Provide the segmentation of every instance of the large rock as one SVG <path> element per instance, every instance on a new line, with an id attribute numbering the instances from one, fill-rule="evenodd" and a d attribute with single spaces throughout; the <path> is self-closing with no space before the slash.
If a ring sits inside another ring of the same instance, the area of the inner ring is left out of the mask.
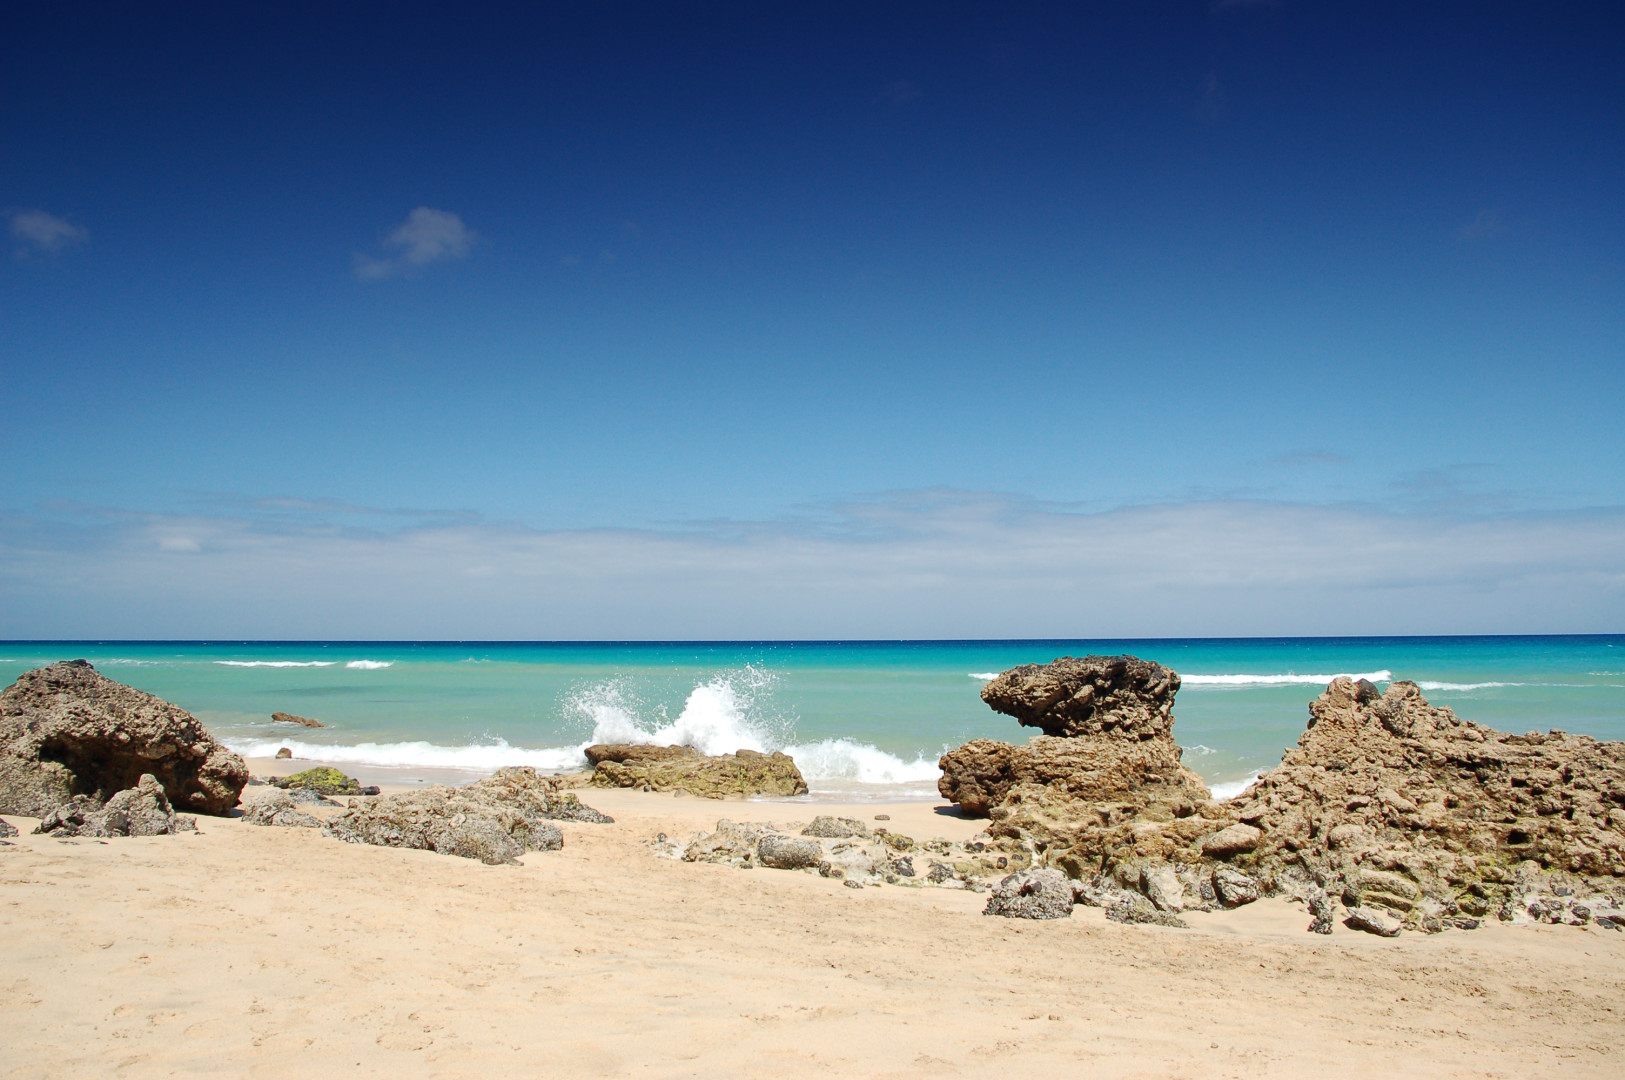
<path id="1" fill-rule="evenodd" d="M 984 915 L 1041 920 L 1071 917 L 1073 904 L 1073 886 L 1066 876 L 1054 869 L 1037 869 L 1010 874 L 994 886 L 984 909 Z"/>
<path id="2" fill-rule="evenodd" d="M 1047 735 L 1068 737 L 1108 735 L 1145 740 L 1165 735 L 1171 730 L 1173 699 L 1180 685 L 1179 675 L 1162 665 L 1130 656 L 1087 656 L 1082 658 L 1064 657 L 1044 665 L 1024 665 L 1005 671 L 984 685 L 980 696 L 994 710 L 1015 717 L 1021 725 L 1039 727 Z"/>
<path id="3" fill-rule="evenodd" d="M 557 850 L 563 846 L 563 836 L 553 819 L 610 822 L 608 817 L 580 804 L 556 777 L 542 775 L 529 768 L 505 768 L 492 777 L 461 788 L 436 785 L 421 790 L 380 797 L 364 805 L 355 804 L 324 822 L 324 832 L 347 842 L 426 850 L 477 859 L 488 864 L 513 863 L 522 852 Z"/>
<path id="4" fill-rule="evenodd" d="M 297 808 L 294 798 L 286 791 L 275 790 L 244 806 L 243 819 L 245 823 L 260 826 L 318 828 L 323 824 L 320 819 Z"/>
<path id="5" fill-rule="evenodd" d="M 1085 804 L 1192 804 L 1209 800 L 1210 794 L 1197 775 L 1181 765 L 1181 750 L 1168 736 L 1146 741 L 1103 738 L 1062 738 L 1038 736 L 1022 747 L 992 740 L 975 740 L 947 752 L 940 759 L 939 792 L 971 816 L 988 816 L 1018 787 L 1041 787 L 1061 801 Z"/>
<path id="6" fill-rule="evenodd" d="M 107 837 L 167 835 L 196 829 L 194 819 L 176 814 L 155 776 L 146 773 L 134 787 L 115 793 L 103 803 L 87 796 L 77 796 L 42 817 L 34 833 L 58 836 Z"/>
<path id="7" fill-rule="evenodd" d="M 308 790 L 323 796 L 355 796 L 380 794 L 377 786 L 363 786 L 354 778 L 333 767 L 318 766 L 286 777 L 272 778 L 269 782 L 276 788 Z"/>
<path id="8" fill-rule="evenodd" d="M 778 869 L 802 869 L 816 867 L 823 858 L 823 849 L 816 841 L 797 839 L 781 835 L 769 835 L 761 838 L 757 844 L 757 858 L 761 866 Z"/>
<path id="9" fill-rule="evenodd" d="M 1302 872 L 1343 891 L 1345 902 L 1419 921 L 1428 911 L 1461 909 L 1478 916 L 1516 891 L 1537 891 L 1556 874 L 1574 878 L 1564 888 L 1622 891 L 1625 875 L 1625 744 L 1554 732 L 1512 736 L 1474 723 L 1428 703 L 1414 683 L 1399 681 L 1380 694 L 1372 684 L 1339 677 L 1311 704 L 1308 728 L 1278 766 L 1227 807 L 1230 816 L 1262 832 L 1255 850 L 1233 856 L 1231 862 L 1264 877 Z M 1511 869 L 1520 865 L 1531 868 L 1522 880 Z"/>
<path id="10" fill-rule="evenodd" d="M 118 792 L 138 787 L 144 774 L 153 776 L 172 805 L 187 811 L 223 815 L 236 805 L 249 773 L 243 760 L 211 737 L 200 722 L 184 710 L 154 696 L 105 678 L 84 660 L 60 662 L 25 673 L 0 695 L 0 812 L 41 817 L 81 796 L 99 807 Z"/>
<path id="11" fill-rule="evenodd" d="M 286 723 L 312 728 L 321 728 L 326 726 L 321 721 L 284 712 L 274 712 L 271 717 L 273 722 Z"/>
<path id="12" fill-rule="evenodd" d="M 766 754 L 744 749 L 732 754 L 708 756 L 689 746 L 652 747 L 637 745 L 595 745 L 584 751 L 595 767 L 590 783 L 600 787 L 627 787 L 653 791 L 685 791 L 690 794 L 711 797 L 766 795 L 792 796 L 808 793 L 808 786 L 792 758 L 780 752 Z"/>

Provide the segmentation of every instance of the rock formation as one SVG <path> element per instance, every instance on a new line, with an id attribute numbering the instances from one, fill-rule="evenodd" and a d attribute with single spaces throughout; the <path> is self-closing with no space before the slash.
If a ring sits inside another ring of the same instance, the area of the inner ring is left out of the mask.
<path id="1" fill-rule="evenodd" d="M 283 712 L 275 712 L 270 716 L 274 722 L 287 723 L 313 728 L 321 728 L 326 726 L 320 721 Z"/>
<path id="2" fill-rule="evenodd" d="M 1554 732 L 1510 735 L 1474 723 L 1427 702 L 1414 682 L 1394 682 L 1382 693 L 1372 683 L 1338 678 L 1310 705 L 1310 721 L 1296 748 L 1225 810 L 1232 818 L 1259 831 L 1255 847 L 1231 856 L 1232 863 L 1267 877 L 1299 873 L 1333 890 L 1347 906 L 1385 911 L 1414 926 L 1427 917 L 1478 916 L 1501 910 L 1518 891 L 1520 864 L 1572 894 L 1581 886 L 1625 900 L 1625 744 Z"/>
<path id="3" fill-rule="evenodd" d="M 1089 656 L 1081 658 L 1063 657 L 1045 665 L 1024 665 L 1005 671 L 985 684 L 980 696 L 994 710 L 1014 717 L 1024 726 L 1038 727 L 1049 736 L 1074 737 L 1111 734 L 1145 741 L 1170 734 L 1173 721 L 1171 709 L 1180 684 L 1179 675 L 1162 665 L 1130 656 Z"/>
<path id="4" fill-rule="evenodd" d="M 1055 869 L 1036 869 L 1008 875 L 994 886 L 984 909 L 984 915 L 1043 920 L 1071 917 L 1073 905 L 1073 888 L 1065 875 Z"/>
<path id="5" fill-rule="evenodd" d="M 585 754 L 594 768 L 590 783 L 599 787 L 627 787 L 650 791 L 683 791 L 689 794 L 715 798 L 758 795 L 789 796 L 807 794 L 809 788 L 792 758 L 780 752 L 766 754 L 744 749 L 732 754 L 708 756 L 689 746 L 658 747 L 639 745 L 607 744 L 587 747 Z"/>
<path id="6" fill-rule="evenodd" d="M 88 796 L 76 796 L 42 817 L 34 833 L 64 837 L 90 837 L 155 836 L 195 830 L 195 820 L 175 813 L 162 787 L 154 775 L 144 774 L 134 787 L 115 793 L 103 803 Z"/>
<path id="7" fill-rule="evenodd" d="M 323 824 L 320 819 L 297 808 L 294 798 L 286 791 L 275 790 L 245 805 L 242 818 L 246 823 L 261 826 L 318 828 Z"/>
<path id="8" fill-rule="evenodd" d="M 76 659 L 29 671 L 0 694 L 0 812 L 42 817 L 65 805 L 100 806 L 118 792 L 139 787 L 143 776 L 151 775 L 171 803 L 186 811 L 222 815 L 235 806 L 249 775 L 243 760 L 211 737 L 200 722 L 185 711 L 154 696 L 105 678 L 86 661 Z"/>
<path id="9" fill-rule="evenodd" d="M 3 819 L 0 819 L 0 839 L 12 838 L 18 836 L 19 832 L 16 827 L 7 822 Z"/>
<path id="10" fill-rule="evenodd" d="M 495 776 L 458 789 L 437 784 L 425 789 L 380 797 L 365 804 L 355 803 L 323 823 L 324 832 L 347 842 L 427 850 L 477 859 L 488 864 L 512 863 L 526 851 L 560 849 L 564 838 L 553 820 L 610 822 L 610 818 L 583 804 L 555 777 L 540 775 L 532 768 L 502 768 Z"/>

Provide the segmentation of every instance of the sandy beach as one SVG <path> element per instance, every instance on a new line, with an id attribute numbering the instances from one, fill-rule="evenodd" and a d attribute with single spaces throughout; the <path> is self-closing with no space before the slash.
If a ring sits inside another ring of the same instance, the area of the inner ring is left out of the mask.
<path id="1" fill-rule="evenodd" d="M 715 801 L 627 791 L 584 791 L 587 801 L 617 818 L 613 826 L 564 822 L 565 849 L 525 855 L 520 866 L 493 866 L 427 852 L 347 845 L 308 829 L 257 828 L 234 819 L 200 818 L 196 835 L 66 841 L 28 834 L 32 819 L 9 818 L 25 834 L 0 849 L 0 935 L 4 1078 L 179 1075 L 484 1077 L 495 1076 L 955 1076 L 1024 1070 L 1106 1077 L 1300 1076 L 1327 1069 L 1354 1076 L 1617 1076 L 1625 1065 L 1625 934 L 1590 927 L 1503 925 L 1388 941 L 1341 930 L 1329 939 L 1305 933 L 1302 906 L 1269 899 L 1233 912 L 1189 915 L 1192 930 L 1113 925 L 1095 908 L 1078 907 L 1071 919 L 1032 923 L 982 917 L 983 896 L 963 891 L 888 887 L 853 890 L 807 873 L 683 863 L 653 855 L 655 834 L 690 835 L 724 818 L 785 823 L 821 813 L 888 814 L 890 828 L 919 837 L 965 838 L 982 826 L 936 805 Z"/>

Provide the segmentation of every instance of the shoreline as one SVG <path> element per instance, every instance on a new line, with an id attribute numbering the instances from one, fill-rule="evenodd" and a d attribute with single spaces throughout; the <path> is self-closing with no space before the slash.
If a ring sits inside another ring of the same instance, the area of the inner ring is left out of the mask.
<path id="1" fill-rule="evenodd" d="M 11 944 L 0 1004 L 7 1016 L 5 1077 L 165 1075 L 177 1070 L 278 1077 L 342 1068 L 357 1075 L 471 1077 L 544 1070 L 551 1076 L 866 1075 L 935 1077 L 1036 1066 L 1104 1076 L 1298 1076 L 1317 1069 L 1421 1076 L 1617 1075 L 1625 1047 L 1616 1007 L 1625 989 L 1625 935 L 1588 927 L 1487 924 L 1482 930 L 1380 940 L 1364 934 L 1306 935 L 1303 908 L 1280 899 L 1190 918 L 1191 930 L 1112 924 L 1091 907 L 1047 924 L 983 918 L 981 894 L 896 887 L 856 890 L 804 873 L 684 863 L 654 856 L 652 837 L 711 828 L 718 817 L 780 821 L 796 804 L 681 798 L 622 789 L 590 789 L 586 801 L 617 818 L 612 826 L 561 821 L 566 847 L 499 867 L 428 852 L 346 845 L 312 830 L 252 827 L 239 819 L 200 817 L 197 835 L 65 841 L 25 833 L 0 850 L 0 931 Z M 847 804 L 818 812 L 891 815 L 890 827 L 919 837 L 971 835 L 986 824 L 926 805 Z"/>

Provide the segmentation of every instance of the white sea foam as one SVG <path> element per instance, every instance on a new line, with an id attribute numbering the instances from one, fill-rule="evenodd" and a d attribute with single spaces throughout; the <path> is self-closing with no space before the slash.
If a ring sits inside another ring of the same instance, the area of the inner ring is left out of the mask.
<path id="1" fill-rule="evenodd" d="M 1240 795 L 1257 780 L 1260 774 L 1256 774 L 1242 780 L 1210 785 L 1209 789 L 1216 801 L 1227 801 Z"/>
<path id="2" fill-rule="evenodd" d="M 1203 687 L 1227 687 L 1289 685 L 1326 685 L 1336 678 L 1345 677 L 1356 680 L 1364 679 L 1374 682 L 1390 682 L 1393 677 L 1391 670 L 1384 669 L 1378 671 L 1359 673 L 1315 674 L 1282 673 L 1278 674 L 1180 674 L 1182 688 Z"/>
<path id="3" fill-rule="evenodd" d="M 1215 749 L 1201 744 L 1197 744 L 1184 748 L 1187 752 L 1195 754 L 1199 756 L 1205 756 L 1217 752 Z"/>
<path id="4" fill-rule="evenodd" d="M 980 673 L 968 673 L 970 678 L 977 679 L 986 682 L 998 677 L 999 673 L 995 672 L 984 672 Z"/>
<path id="5" fill-rule="evenodd" d="M 1470 691 L 1479 689 L 1527 685 L 1520 682 L 1505 682 L 1493 681 L 1469 683 L 1461 683 L 1437 681 L 1420 680 L 1416 683 L 1420 689 L 1431 691 Z"/>
<path id="6" fill-rule="evenodd" d="M 272 668 L 293 668 L 334 666 L 337 661 L 249 661 L 219 660 L 213 662 L 218 665 L 247 668 L 267 667 Z"/>
<path id="7" fill-rule="evenodd" d="M 393 665 L 394 661 L 378 661 L 361 659 L 350 661 L 344 666 L 348 669 L 361 670 L 377 670 L 387 668 Z"/>
<path id="8" fill-rule="evenodd" d="M 816 789 L 854 785 L 930 785 L 939 776 L 936 761 L 920 755 L 908 761 L 869 744 L 843 738 L 801 743 L 792 742 L 793 720 L 765 716 L 758 702 L 773 686 L 773 675 L 750 668 L 713 677 L 692 689 L 677 719 L 668 719 L 661 709 L 648 710 L 650 719 L 640 718 L 645 709 L 623 682 L 615 680 L 581 689 L 566 703 L 568 711 L 590 723 L 591 734 L 575 746 L 534 748 L 516 747 L 500 739 L 460 746 L 419 741 L 333 745 L 286 739 L 228 739 L 228 746 L 247 757 L 269 757 L 286 746 L 299 758 L 378 767 L 440 768 L 487 772 L 505 766 L 526 765 L 550 771 L 585 767 L 584 748 L 592 744 L 690 745 L 709 755 L 747 749 L 765 752 L 781 749 L 793 756 L 810 786 Z"/>

